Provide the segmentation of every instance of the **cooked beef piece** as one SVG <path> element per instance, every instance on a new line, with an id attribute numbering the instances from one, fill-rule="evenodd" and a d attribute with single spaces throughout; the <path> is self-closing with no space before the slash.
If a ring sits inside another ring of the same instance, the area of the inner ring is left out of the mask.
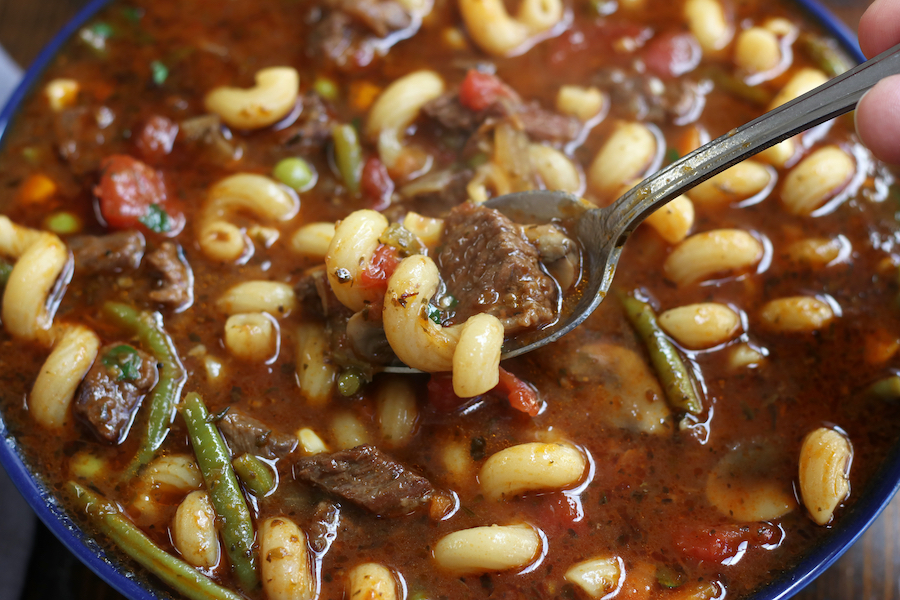
<path id="1" fill-rule="evenodd" d="M 313 483 L 329 492 L 359 505 L 379 516 L 392 517 L 404 516 L 426 506 L 437 491 L 427 479 L 385 456 L 375 446 L 363 445 L 353 449 L 301 458 L 292 465 L 294 479 Z"/>
<path id="2" fill-rule="evenodd" d="M 316 511 L 308 527 L 309 537 L 309 543 L 314 552 L 321 554 L 327 551 L 337 536 L 338 528 L 340 521 L 340 510 L 338 506 L 331 502 L 323 501 L 317 505 Z"/>
<path id="3" fill-rule="evenodd" d="M 422 107 L 422 111 L 426 116 L 435 120 L 446 129 L 452 130 L 473 131 L 479 127 L 490 114 L 486 111 L 475 111 L 466 107 L 461 103 L 457 92 L 447 92 L 428 102 Z"/>
<path id="4" fill-rule="evenodd" d="M 190 267 L 184 257 L 180 246 L 172 242 L 165 241 L 158 248 L 147 255 L 148 264 L 160 274 L 160 286 L 148 293 L 149 299 L 176 309 L 185 308 L 193 302 L 193 275 Z"/>
<path id="5" fill-rule="evenodd" d="M 403 29 L 410 26 L 412 21 L 410 15 L 399 1 L 393 0 L 329 0 L 328 4 L 333 8 L 342 12 L 367 28 L 378 37 L 383 38 L 393 31 Z"/>
<path id="6" fill-rule="evenodd" d="M 576 118 L 559 114 L 542 108 L 534 103 L 517 105 L 511 117 L 521 123 L 521 128 L 533 139 L 556 142 L 566 142 L 574 140 L 582 130 L 582 123 Z"/>
<path id="7" fill-rule="evenodd" d="M 681 125 L 680 120 L 691 117 L 706 103 L 704 94 L 695 82 L 683 79 L 663 80 L 653 75 L 620 68 L 609 68 L 599 72 L 594 79 L 597 85 L 609 92 L 612 111 L 619 117 L 660 123 L 673 121 Z"/>
<path id="8" fill-rule="evenodd" d="M 299 442 L 294 436 L 277 431 L 260 421 L 231 408 L 218 423 L 218 427 L 235 456 L 246 453 L 269 459 L 282 458 L 292 452 Z"/>
<path id="9" fill-rule="evenodd" d="M 541 107 L 535 103 L 514 102 L 507 98 L 500 99 L 484 110 L 478 111 L 471 110 L 460 103 L 458 94 L 450 93 L 441 96 L 427 103 L 422 109 L 425 114 L 439 123 L 446 129 L 470 132 L 475 130 L 491 118 L 509 118 L 520 130 L 524 131 L 533 139 L 558 142 L 565 142 L 573 140 L 578 136 L 582 128 L 581 122 L 576 118 L 559 114 Z"/>
<path id="10" fill-rule="evenodd" d="M 500 318 L 507 333 L 540 326 L 551 322 L 556 318 L 557 290 L 555 282 L 542 270 L 537 249 L 528 242 L 519 227 L 498 211 L 466 202 L 451 211 L 446 219 L 441 251 L 438 255 L 438 266 L 446 282 L 447 290 L 457 301 L 452 321 L 460 324 L 473 314 L 488 313 Z"/>
<path id="11" fill-rule="evenodd" d="M 116 124 L 115 115 L 111 109 L 101 106 L 90 107 L 84 106 L 77 106 L 54 112 L 54 131 L 57 150 L 61 158 L 65 160 L 75 174 L 84 174 L 98 169 L 102 159 L 110 154 L 109 146 L 113 141 L 121 138 L 121 130 Z"/>
<path id="12" fill-rule="evenodd" d="M 138 230 L 124 230 L 102 236 L 82 235 L 69 238 L 68 244 L 74 255 L 76 271 L 83 274 L 114 273 L 137 269 L 143 256 L 146 244 L 144 236 Z"/>
<path id="13" fill-rule="evenodd" d="M 296 122 L 281 133 L 280 137 L 289 148 L 309 146 L 319 148 L 331 137 L 331 132 L 335 122 L 322 99 L 316 92 L 307 92 L 301 99 L 302 110 Z"/>
<path id="14" fill-rule="evenodd" d="M 426 216 L 441 217 L 455 207 L 468 199 L 467 185 L 474 175 L 473 170 L 468 168 L 460 169 L 447 169 L 431 172 L 402 187 L 398 191 L 404 202 L 393 204 L 383 212 L 391 221 L 401 221 L 407 212 L 413 211 Z"/>
<path id="15" fill-rule="evenodd" d="M 134 415 L 145 395 L 155 386 L 158 379 L 157 362 L 151 356 L 126 344 L 112 344 L 101 348 L 96 360 L 77 390 L 73 411 L 100 439 L 114 443 L 122 441 L 126 436 Z"/>

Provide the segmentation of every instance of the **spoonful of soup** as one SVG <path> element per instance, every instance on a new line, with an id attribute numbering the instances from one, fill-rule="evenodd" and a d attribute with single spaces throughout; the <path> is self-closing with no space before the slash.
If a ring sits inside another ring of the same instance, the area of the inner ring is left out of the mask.
<path id="1" fill-rule="evenodd" d="M 539 224 L 555 222 L 572 223 L 567 229 L 582 249 L 581 281 L 575 293 L 564 294 L 559 317 L 549 325 L 509 337 L 503 343 L 502 358 L 510 358 L 536 349 L 558 339 L 582 323 L 600 304 L 609 292 L 624 244 L 640 223 L 663 206 L 696 186 L 742 161 L 801 132 L 854 109 L 863 94 L 883 78 L 900 72 L 900 45 L 895 47 L 793 100 L 701 147 L 639 183 L 608 207 L 599 208 L 569 193 L 543 190 L 514 193 L 488 200 L 485 206 L 498 210 L 517 223 Z M 763 254 L 762 244 L 746 231 L 723 229 L 692 237 L 694 244 L 681 243 L 681 257 L 668 260 L 664 269 L 668 278 L 683 283 L 697 276 L 697 271 L 708 271 L 708 275 L 731 272 L 755 265 Z M 829 187 L 828 178 L 845 171 L 846 153 L 827 147 L 818 151 L 817 164 L 813 164 L 793 182 L 784 182 L 794 188 L 791 210 L 810 213 L 818 209 L 819 189 Z"/>

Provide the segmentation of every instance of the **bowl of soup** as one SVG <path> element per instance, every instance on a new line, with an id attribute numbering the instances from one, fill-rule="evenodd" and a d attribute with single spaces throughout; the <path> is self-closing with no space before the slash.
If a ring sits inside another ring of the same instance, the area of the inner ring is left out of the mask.
<path id="1" fill-rule="evenodd" d="M 229 3 L 198 1 L 93 3 L 49 48 L 0 118 L 0 239 L 3 463 L 38 514 L 79 558 L 128 597 L 263 598 L 785 598 L 829 566 L 881 512 L 900 480 L 895 444 L 900 337 L 893 177 L 856 139 L 851 118 L 840 118 L 779 144 L 701 184 L 648 218 L 625 249 L 613 292 L 584 324 L 548 347 L 501 362 L 505 342 L 552 325 L 580 289 L 583 254 L 566 221 L 517 223 L 484 204 L 494 196 L 534 189 L 564 190 L 595 206 L 607 206 L 637 182 L 707 142 L 841 73 L 859 58 L 840 29 L 816 7 L 699 0 L 570 3 L 559 0 L 526 0 L 514 9 L 499 0 L 397 0 Z"/>

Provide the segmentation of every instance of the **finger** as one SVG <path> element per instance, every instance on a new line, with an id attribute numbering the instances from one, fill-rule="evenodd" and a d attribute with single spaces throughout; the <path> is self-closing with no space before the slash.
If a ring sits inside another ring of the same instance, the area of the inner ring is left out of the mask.
<path id="1" fill-rule="evenodd" d="M 856 125 L 859 136 L 878 159 L 893 164 L 900 164 L 900 75 L 895 75 L 881 81 L 864 96 L 859 103 L 856 113 Z"/>
<path id="2" fill-rule="evenodd" d="M 866 56 L 870 58 L 886 50 L 892 46 L 900 42 L 900 3 L 895 0 L 875 0 L 866 11 L 860 21 L 858 35 L 861 49 Z"/>

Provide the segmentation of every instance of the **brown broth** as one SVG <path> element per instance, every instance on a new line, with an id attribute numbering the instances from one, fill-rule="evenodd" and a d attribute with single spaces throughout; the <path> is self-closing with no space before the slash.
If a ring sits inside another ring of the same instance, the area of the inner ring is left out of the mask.
<path id="1" fill-rule="evenodd" d="M 429 405 L 424 376 L 415 376 L 420 414 L 413 440 L 389 454 L 458 496 L 461 508 L 443 522 L 421 515 L 382 520 L 344 502 L 338 540 L 320 560 L 322 600 L 343 598 L 346 571 L 364 561 L 382 562 L 403 577 L 409 598 L 579 598 L 587 595 L 562 577 L 571 564 L 602 554 L 621 556 L 627 575 L 619 598 L 677 597 L 679 590 L 664 590 L 653 575 L 658 567 L 682 573 L 684 582 L 718 581 L 734 599 L 746 596 L 793 565 L 830 533 L 810 520 L 801 505 L 776 522 L 784 537 L 774 548 L 753 547 L 733 566 L 683 556 L 674 541 L 682 530 L 720 527 L 733 522 L 710 505 L 704 493 L 708 474 L 735 445 L 759 444 L 770 450 L 772 465 L 768 477 L 796 489 L 797 456 L 806 433 L 831 423 L 845 430 L 854 447 L 850 497 L 836 515 L 838 522 L 885 459 L 900 421 L 898 404 L 864 398 L 859 390 L 900 368 L 896 355 L 876 365 L 866 361 L 864 340 L 875 333 L 900 338 L 900 316 L 897 311 L 895 197 L 884 192 L 891 178 L 878 164 L 860 163 L 865 173 L 857 193 L 824 217 L 792 216 L 780 208 L 780 182 L 765 200 L 750 207 L 698 207 L 694 232 L 727 227 L 747 228 L 772 246 L 767 267 L 758 272 L 680 288 L 663 278 L 660 268 L 672 247 L 643 227 L 628 245 L 614 286 L 625 293 L 638 290 L 660 311 L 695 302 L 716 301 L 736 307 L 746 315 L 747 330 L 740 339 L 769 352 L 763 366 L 735 371 L 727 365 L 727 348 L 683 352 L 702 384 L 705 409 L 693 425 L 679 430 L 677 414 L 669 418 L 663 436 L 610 425 L 603 415 L 618 393 L 615 379 L 575 363 L 593 343 L 618 344 L 646 356 L 615 298 L 606 301 L 583 326 L 556 344 L 510 362 L 507 368 L 536 386 L 548 407 L 533 420 L 489 396 L 449 415 Z M 342 94 L 331 106 L 341 123 L 366 117 L 345 100 L 349 86 L 361 80 L 383 87 L 401 75 L 422 68 L 437 70 L 454 90 L 471 65 L 493 62 L 497 75 L 526 99 L 551 108 L 559 85 L 589 82 L 599 68 L 630 66 L 634 56 L 614 51 L 615 36 L 643 29 L 659 33 L 684 30 L 678 2 L 649 0 L 645 11 L 590 18 L 586 6 L 569 7 L 573 22 L 566 31 L 518 57 L 492 60 L 475 48 L 450 52 L 439 41 L 444 23 L 460 24 L 454 2 L 440 1 L 417 35 L 400 42 L 366 69 L 345 74 L 306 57 L 304 41 L 311 31 L 306 3 L 290 0 L 115 3 L 94 19 L 111 24 L 115 32 L 100 54 L 76 39 L 69 43 L 44 76 L 78 79 L 82 90 L 79 102 L 90 108 L 109 107 L 116 119 L 84 151 L 95 168 L 76 171 L 56 154 L 53 116 L 38 87 L 24 104 L 6 136 L 0 160 L 0 211 L 18 224 L 39 228 L 50 211 L 64 209 L 82 218 L 85 233 L 103 234 L 92 193 L 100 157 L 134 153 L 134 133 L 153 114 L 177 121 L 203 114 L 203 94 L 219 85 L 250 86 L 254 72 L 268 65 L 292 65 L 300 71 L 301 93 L 320 75 L 334 78 Z M 233 132 L 245 149 L 240 161 L 223 162 L 182 139 L 156 165 L 187 216 L 187 226 L 177 238 L 195 275 L 193 307 L 181 313 L 163 311 L 164 322 L 188 371 L 187 391 L 199 392 L 213 413 L 232 405 L 288 433 L 309 426 L 325 437 L 336 413 L 352 410 L 377 438 L 372 387 L 349 399 L 336 394 L 326 407 L 310 407 L 296 388 L 293 328 L 317 316 L 302 308 L 281 320 L 281 353 L 271 365 L 249 364 L 230 357 L 222 342 L 223 316 L 213 304 L 228 288 L 245 279 L 268 279 L 295 284 L 314 262 L 292 254 L 285 242 L 301 223 L 338 220 L 366 203 L 345 191 L 330 164 L 328 147 L 298 151 L 319 172 L 317 187 L 302 194 L 298 217 L 278 225 L 281 239 L 240 266 L 213 262 L 200 252 L 192 225 L 211 184 L 236 171 L 268 173 L 279 159 L 292 155 L 276 127 L 254 132 Z M 0 332 L 2 406 L 6 422 L 39 476 L 57 491 L 68 481 L 70 456 L 85 450 L 109 460 L 114 472 L 131 460 L 145 416 L 140 413 L 128 439 L 119 446 L 100 445 L 74 419 L 52 435 L 37 426 L 29 414 L 26 400 L 47 350 L 15 339 Z M 485 499 L 476 478 L 461 482 L 446 471 L 440 449 L 453 442 L 477 448 L 474 469 L 494 451 L 549 435 L 571 440 L 590 454 L 594 471 L 581 494 L 529 493 L 497 503 Z M 538 526 L 546 536 L 547 554 L 534 570 L 459 577 L 439 569 L 430 555 L 435 542 L 448 533 L 483 524 L 523 522 Z M 122 336 L 100 316 L 101 303 L 112 299 L 153 311 L 158 308 L 143 297 L 146 288 L 123 274 L 86 277 L 76 272 L 55 319 L 87 323 L 107 343 Z M 795 294 L 829 295 L 843 310 L 832 326 L 810 336 L 765 332 L 756 315 L 768 299 Z M 816 271 L 793 264 L 785 256 L 785 246 L 799 237 L 844 235 L 854 249 L 847 262 Z M 284 480 L 275 495 L 253 503 L 257 521 L 283 513 L 307 528 L 321 494 Z M 760 107 L 721 90 L 710 92 L 700 122 L 713 138 L 760 114 Z M 49 175 L 60 191 L 38 210 L 16 200 L 23 179 L 36 172 Z M 422 124 L 411 137 L 435 156 L 435 170 L 460 162 L 455 145 L 442 142 L 441 132 Z M 732 2 L 734 23 L 759 22 L 769 15 L 803 19 L 791 9 L 762 2 Z M 847 119 L 838 119 L 814 146 L 836 143 L 868 162 Z M 613 129 L 613 114 L 595 128 L 572 155 L 585 167 Z M 224 362 L 228 371 L 225 383 L 208 383 L 201 360 L 189 351 L 202 344 Z M 183 422 L 177 416 L 161 453 L 191 453 Z M 108 497 L 126 506 L 133 489 L 112 479 L 93 482 Z M 808 58 L 795 48 L 791 70 L 760 86 L 774 94 Z M 162 86 L 150 84 L 152 60 L 165 62 L 170 73 Z M 662 124 L 660 130 L 673 148 L 689 125 Z M 172 551 L 167 523 L 147 531 L 157 543 Z M 705 60 L 701 68 L 734 70 L 725 54 Z M 224 563 L 211 574 L 227 586 L 233 582 Z M 576 31 L 585 33 L 581 49 L 568 49 Z M 643 573 L 650 588 L 642 592 L 630 589 Z M 578 507 L 580 518 L 566 517 L 566 506 Z M 148 233 L 151 247 L 162 240 Z M 702 80 L 699 70 L 684 77 Z"/>

